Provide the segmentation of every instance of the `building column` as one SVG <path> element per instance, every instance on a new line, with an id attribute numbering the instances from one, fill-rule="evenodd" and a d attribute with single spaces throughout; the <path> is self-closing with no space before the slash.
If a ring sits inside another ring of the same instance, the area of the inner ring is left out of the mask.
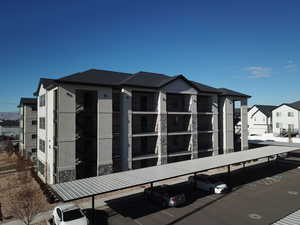
<path id="1" fill-rule="evenodd" d="M 131 89 L 125 88 L 124 87 L 121 91 L 121 99 L 120 122 L 121 130 L 120 134 L 121 148 L 121 164 L 122 170 L 125 170 L 132 169 L 132 93 Z"/>
<path id="2" fill-rule="evenodd" d="M 71 87 L 65 86 L 67 87 L 58 87 L 58 121 L 62 121 L 58 125 L 58 134 L 59 132 L 58 141 L 58 163 L 57 167 L 58 179 L 58 183 L 64 182 L 71 181 L 76 179 L 76 91 Z M 47 154 L 49 145 L 48 147 L 47 135 L 44 141 L 46 141 L 45 152 Z M 46 127 L 47 125 L 47 120 L 51 118 L 46 118 Z"/>
<path id="3" fill-rule="evenodd" d="M 241 100 L 241 134 L 241 150 L 247 150 L 248 148 L 248 113 L 247 98 Z"/>
<path id="4" fill-rule="evenodd" d="M 101 87 L 98 91 L 98 104 L 97 109 L 98 113 L 97 139 L 97 175 L 103 175 L 107 174 L 112 173 L 112 116 L 112 88 Z"/>
<path id="5" fill-rule="evenodd" d="M 223 146 L 223 152 L 224 154 L 229 153 L 234 151 L 234 137 L 233 118 L 233 113 L 234 105 L 233 100 L 227 97 L 221 97 L 221 111 L 222 115 L 221 119 L 222 127 L 222 142 L 221 146 Z"/>
<path id="6" fill-rule="evenodd" d="M 212 119 L 212 127 L 213 133 L 212 138 L 213 146 L 213 155 L 218 155 L 219 153 L 219 127 L 218 122 L 219 124 L 218 116 L 219 112 L 218 114 L 218 96 L 213 96 L 212 99 L 212 114 L 213 112 Z"/>
<path id="7" fill-rule="evenodd" d="M 165 92 L 160 91 L 159 93 L 158 100 L 158 115 L 157 119 L 158 129 L 158 136 L 157 147 L 158 153 L 157 151 L 158 156 L 158 160 L 157 165 L 167 164 L 167 106 L 166 108 L 167 102 L 167 97 Z"/>
<path id="8" fill-rule="evenodd" d="M 190 98 L 190 107 L 189 107 L 192 114 L 191 115 L 191 123 L 190 121 L 191 130 L 192 134 L 191 135 L 190 147 L 191 151 L 191 159 L 195 159 L 198 158 L 198 123 L 197 104 L 197 95 L 191 95 Z"/>

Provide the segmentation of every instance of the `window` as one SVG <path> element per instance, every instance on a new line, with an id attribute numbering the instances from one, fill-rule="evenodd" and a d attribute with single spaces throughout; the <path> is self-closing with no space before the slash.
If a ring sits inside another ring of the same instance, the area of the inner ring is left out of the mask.
<path id="1" fill-rule="evenodd" d="M 39 105 L 40 107 L 45 106 L 45 93 L 43 96 L 42 94 L 39 98 Z"/>
<path id="2" fill-rule="evenodd" d="M 44 117 L 40 117 L 39 120 L 40 123 L 39 126 L 40 129 L 45 129 L 45 118 Z"/>
<path id="3" fill-rule="evenodd" d="M 288 117 L 294 117 L 294 116 L 293 112 L 288 112 Z"/>
<path id="4" fill-rule="evenodd" d="M 37 137 L 37 135 L 36 134 L 32 134 L 32 139 L 36 139 Z"/>
<path id="5" fill-rule="evenodd" d="M 32 125 L 36 125 L 37 124 L 37 120 L 32 120 Z"/>
<path id="6" fill-rule="evenodd" d="M 43 152 L 45 152 L 45 141 L 41 139 L 39 139 L 39 150 Z"/>
<path id="7" fill-rule="evenodd" d="M 32 148 L 31 151 L 32 153 L 36 153 L 37 151 L 37 149 L 36 148 Z"/>
<path id="8" fill-rule="evenodd" d="M 281 124 L 280 123 L 276 123 L 276 128 L 281 128 Z"/>
<path id="9" fill-rule="evenodd" d="M 33 106 L 31 106 L 31 110 L 33 111 L 37 111 L 37 106 L 35 105 Z"/>
<path id="10" fill-rule="evenodd" d="M 276 115 L 278 117 L 280 117 L 281 116 L 281 112 L 277 112 Z"/>
<path id="11" fill-rule="evenodd" d="M 40 175 L 41 173 L 44 177 L 45 171 L 45 166 L 39 159 L 37 162 L 37 168 L 39 173 L 40 171 Z"/>
<path id="12" fill-rule="evenodd" d="M 62 211 L 61 213 L 60 209 L 56 209 L 57 213 L 58 216 L 61 221 L 62 219 Z"/>

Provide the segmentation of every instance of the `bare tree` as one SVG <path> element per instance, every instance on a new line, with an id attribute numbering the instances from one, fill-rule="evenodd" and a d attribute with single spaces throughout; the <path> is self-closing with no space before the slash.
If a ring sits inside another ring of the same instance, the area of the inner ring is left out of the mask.
<path id="1" fill-rule="evenodd" d="M 32 167 L 33 166 L 31 161 L 26 159 L 23 157 L 18 157 L 16 163 L 16 169 L 18 173 L 18 179 L 21 184 L 25 184 L 30 182 L 32 181 L 32 177 L 30 173 L 30 170 Z"/>
<path id="2" fill-rule="evenodd" d="M 45 207 L 45 202 L 43 201 L 42 194 L 37 191 L 39 190 L 31 185 L 33 184 L 27 183 L 29 184 L 22 185 L 22 187 L 18 189 L 18 191 L 13 193 L 10 197 L 10 202 L 8 206 L 8 210 L 10 214 L 16 218 L 20 219 L 25 225 L 30 225 L 36 214 L 42 211 Z"/>

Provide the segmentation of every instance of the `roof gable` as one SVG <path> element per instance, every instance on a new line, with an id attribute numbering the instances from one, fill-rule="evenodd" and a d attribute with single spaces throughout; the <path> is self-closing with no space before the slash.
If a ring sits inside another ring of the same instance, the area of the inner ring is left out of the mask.
<path id="1" fill-rule="evenodd" d="M 162 89 L 163 90 L 170 93 L 174 93 L 197 94 L 198 91 L 193 84 L 181 75 L 180 75 L 178 76 L 177 76 L 173 79 L 165 84 L 161 87 Z"/>
<path id="2" fill-rule="evenodd" d="M 294 109 L 298 111 L 300 111 L 300 101 L 295 101 L 297 102 L 289 103 L 284 103 L 273 109 L 274 110 L 275 110 L 283 106 L 287 106 Z"/>
<path id="3" fill-rule="evenodd" d="M 277 109 L 277 106 L 269 105 L 253 105 L 258 108 L 258 110 L 268 117 L 272 116 L 272 112 L 276 107 Z"/>
<path id="4" fill-rule="evenodd" d="M 44 78 L 40 78 L 39 83 L 37 89 L 33 94 L 34 96 L 38 96 L 38 94 L 41 86 L 42 84 L 44 88 L 47 89 L 56 84 L 56 80 L 52 79 Z"/>

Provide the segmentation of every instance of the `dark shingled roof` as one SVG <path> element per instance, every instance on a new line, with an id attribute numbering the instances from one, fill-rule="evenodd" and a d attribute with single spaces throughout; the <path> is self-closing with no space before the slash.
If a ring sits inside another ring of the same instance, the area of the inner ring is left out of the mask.
<path id="1" fill-rule="evenodd" d="M 268 117 L 270 117 L 272 115 L 272 111 L 276 108 L 277 108 L 277 106 L 269 105 L 254 105 L 253 107 L 255 106 L 264 114 Z"/>
<path id="2" fill-rule="evenodd" d="M 130 86 L 135 86 L 153 88 L 158 88 L 162 86 L 168 82 L 174 79 L 174 77 L 167 76 L 167 75 L 141 71 L 132 75 L 127 79 L 123 81 L 120 83 L 121 85 Z"/>
<path id="3" fill-rule="evenodd" d="M 55 85 L 56 81 L 55 79 L 42 78 L 41 77 L 38 85 L 38 89 L 36 90 L 37 91 L 32 94 L 35 96 L 37 96 L 40 88 L 41 84 L 43 84 L 44 88 L 47 89 L 50 87 L 52 86 L 50 85 Z"/>
<path id="4" fill-rule="evenodd" d="M 213 93 L 224 95 L 234 96 L 251 97 L 231 90 L 225 89 L 219 89 L 208 86 L 197 82 L 191 81 L 187 79 L 182 75 L 170 76 L 162 74 L 147 72 L 142 71 L 134 74 L 125 73 L 102 70 L 91 69 L 86 71 L 59 78 L 55 80 L 42 78 L 39 83 L 38 90 L 33 94 L 37 95 L 41 84 L 43 84 L 45 88 L 50 88 L 54 85 L 61 83 L 83 84 L 92 85 L 117 86 L 131 86 L 147 88 L 160 88 L 177 79 L 182 79 L 200 92 L 204 92 Z"/>
<path id="5" fill-rule="evenodd" d="M 300 101 L 298 101 L 288 104 L 287 105 L 292 107 L 300 111 Z"/>
<path id="6" fill-rule="evenodd" d="M 37 104 L 37 99 L 35 98 L 26 98 L 22 97 L 20 100 L 20 102 L 18 106 L 19 107 L 21 107 L 21 105 L 33 105 Z"/>
<path id="7" fill-rule="evenodd" d="M 208 92 L 215 93 L 219 94 L 222 93 L 219 89 L 211 87 L 212 86 L 209 86 L 196 82 L 191 81 L 196 87 L 200 92 Z"/>
<path id="8" fill-rule="evenodd" d="M 228 89 L 224 88 L 219 88 L 219 89 L 222 93 L 221 95 L 227 96 L 231 96 L 242 97 L 250 98 L 251 96 L 238 92 Z"/>
<path id="9" fill-rule="evenodd" d="M 131 74 L 118 72 L 109 71 L 103 70 L 98 70 L 92 69 L 87 71 L 78 73 L 64 77 L 57 79 L 57 82 L 78 83 L 83 84 L 98 85 L 113 86 L 117 86 L 123 81 L 127 79 L 131 76 Z"/>

